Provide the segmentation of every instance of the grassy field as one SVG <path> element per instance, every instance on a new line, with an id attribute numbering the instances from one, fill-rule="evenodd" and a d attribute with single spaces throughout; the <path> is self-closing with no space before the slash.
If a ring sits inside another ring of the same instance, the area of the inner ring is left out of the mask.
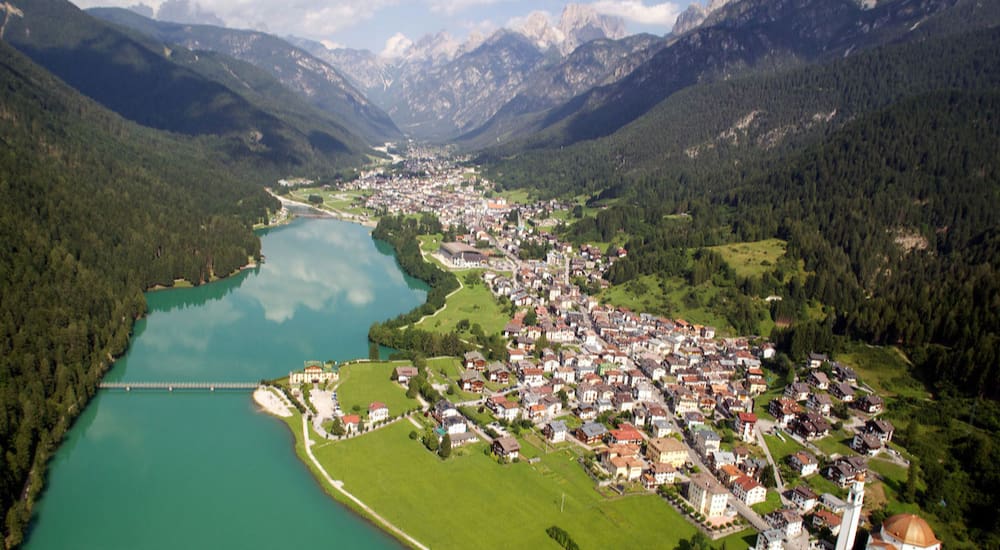
<path id="1" fill-rule="evenodd" d="M 440 247 L 442 241 L 443 235 L 439 233 L 438 234 L 426 235 L 419 235 L 418 238 L 422 250 L 427 253 L 432 253 L 437 251 Z"/>
<path id="2" fill-rule="evenodd" d="M 768 489 L 766 499 L 765 501 L 752 506 L 752 509 L 758 513 L 758 514 L 765 515 L 778 509 L 783 506 L 780 494 L 774 489 Z"/>
<path id="3" fill-rule="evenodd" d="M 454 393 L 450 395 L 445 392 L 444 396 L 447 400 L 453 403 L 458 403 L 480 399 L 483 395 L 463 391 L 459 389 L 457 383 L 465 369 L 461 361 L 456 358 L 436 358 L 428 361 L 428 369 L 431 376 L 432 383 L 448 383 L 454 387 Z"/>
<path id="4" fill-rule="evenodd" d="M 292 192 L 288 195 L 295 200 L 302 202 L 308 202 L 309 195 L 317 195 L 323 198 L 323 202 L 319 207 L 325 210 L 331 210 L 359 215 L 369 214 L 372 212 L 362 206 L 365 198 L 371 195 L 371 191 L 354 190 L 350 191 L 343 191 L 319 188 L 302 188 Z"/>
<path id="5" fill-rule="evenodd" d="M 522 188 L 523 189 L 517 189 L 505 191 L 498 193 L 498 196 L 504 197 L 509 203 L 516 204 L 527 204 L 533 202 L 533 200 L 530 194 L 530 190 Z"/>
<path id="6" fill-rule="evenodd" d="M 375 401 L 383 402 L 388 406 L 390 415 L 397 415 L 404 411 L 419 406 L 418 400 L 406 398 L 404 388 L 390 379 L 392 373 L 396 366 L 410 364 L 399 360 L 398 362 L 371 362 L 355 363 L 342 367 L 340 371 L 340 383 L 337 390 L 342 410 L 348 413 L 357 405 L 362 413 L 366 414 L 368 406 Z"/>
<path id="7" fill-rule="evenodd" d="M 445 333 L 456 329 L 458 323 L 464 318 L 473 324 L 478 323 L 486 334 L 494 334 L 500 332 L 510 319 L 506 312 L 502 309 L 491 292 L 483 282 L 479 279 L 473 286 L 465 282 L 466 274 L 460 274 L 464 287 L 448 298 L 444 309 L 438 312 L 436 316 L 426 318 L 416 326 L 428 330 Z"/>
<path id="8" fill-rule="evenodd" d="M 838 454 L 844 456 L 851 456 L 855 454 L 849 447 L 850 441 L 854 435 L 844 430 L 832 431 L 829 436 L 811 442 L 818 448 L 828 455 Z"/>
<path id="9" fill-rule="evenodd" d="M 784 442 L 775 436 L 765 434 L 764 438 L 775 462 L 780 464 L 785 463 L 786 457 L 805 449 L 804 447 L 787 435 L 784 435 Z"/>
<path id="10" fill-rule="evenodd" d="M 930 397 L 925 387 L 911 374 L 909 361 L 898 348 L 870 346 L 862 343 L 851 342 L 844 345 L 845 350 L 835 355 L 835 359 L 848 365 L 856 370 L 861 381 L 868 384 L 884 397 L 892 397 L 896 396 L 923 399 Z"/>
<path id="11" fill-rule="evenodd" d="M 736 549 L 741 550 L 745 548 L 752 548 L 756 545 L 757 531 L 753 529 L 748 529 L 728 536 L 718 540 L 713 543 L 713 547 L 719 549 L 723 548 L 728 549 Z"/>
<path id="12" fill-rule="evenodd" d="M 811 489 L 819 495 L 830 493 L 841 497 L 846 495 L 847 491 L 842 489 L 835 483 L 825 478 L 821 475 L 817 473 L 808 477 L 803 480 Z"/>
<path id="13" fill-rule="evenodd" d="M 773 238 L 761 241 L 737 243 L 708 247 L 719 253 L 738 275 L 744 277 L 759 276 L 773 268 L 779 258 L 785 254 L 788 244 L 782 240 Z"/>
<path id="14" fill-rule="evenodd" d="M 542 456 L 539 463 L 500 465 L 484 453 L 485 443 L 474 444 L 446 462 L 426 451 L 419 442 L 407 438 L 412 426 L 407 423 L 400 423 L 369 435 L 323 447 L 315 453 L 334 478 L 343 480 L 347 489 L 420 541 L 433 548 L 466 548 L 471 544 L 483 548 L 555 547 L 544 531 L 551 525 L 561 526 L 583 547 L 673 547 L 681 538 L 690 538 L 695 529 L 655 495 L 646 495 L 607 500 L 599 495 L 571 452 L 561 451 Z M 491 516 L 503 517 L 504 521 L 488 521 Z M 427 514 L 426 510 L 439 510 L 443 513 Z"/>
<path id="15" fill-rule="evenodd" d="M 714 326 L 720 332 L 731 331 L 731 327 L 724 317 L 718 315 L 702 305 L 707 303 L 718 292 L 718 288 L 708 285 L 692 287 L 681 278 L 665 278 L 655 275 L 647 275 L 626 283 L 609 287 L 599 297 L 601 301 L 617 306 L 624 306 L 636 312 L 647 312 L 674 318 L 682 318 L 693 323 Z M 691 293 L 695 294 L 692 299 L 687 296 Z"/>

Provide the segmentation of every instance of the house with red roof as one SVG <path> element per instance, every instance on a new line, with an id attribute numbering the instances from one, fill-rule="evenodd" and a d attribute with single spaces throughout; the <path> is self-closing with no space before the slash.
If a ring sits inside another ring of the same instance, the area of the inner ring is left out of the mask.
<path id="1" fill-rule="evenodd" d="M 388 420 L 389 416 L 389 409 L 384 403 L 378 402 L 373 402 L 368 409 L 368 419 L 370 423 L 380 422 Z"/>
<path id="2" fill-rule="evenodd" d="M 736 435 L 743 441 L 750 442 L 755 439 L 755 430 L 758 419 L 754 413 L 746 412 L 739 412 L 734 418 L 734 430 Z"/>

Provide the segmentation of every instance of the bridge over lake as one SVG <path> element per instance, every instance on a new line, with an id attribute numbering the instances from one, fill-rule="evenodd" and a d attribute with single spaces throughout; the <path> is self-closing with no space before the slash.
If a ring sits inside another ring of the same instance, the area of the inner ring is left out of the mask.
<path id="1" fill-rule="evenodd" d="M 137 381 L 135 382 L 100 382 L 99 389 L 120 390 L 128 391 L 137 390 L 159 390 L 164 391 L 187 390 L 199 390 L 208 391 L 227 390 L 231 391 L 250 390 L 256 389 L 260 385 L 259 382 L 165 382 Z"/>

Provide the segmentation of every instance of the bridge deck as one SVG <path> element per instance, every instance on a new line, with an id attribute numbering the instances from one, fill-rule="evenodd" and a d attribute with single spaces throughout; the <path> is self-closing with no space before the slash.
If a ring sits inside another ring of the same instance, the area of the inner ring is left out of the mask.
<path id="1" fill-rule="evenodd" d="M 128 391 L 135 390 L 165 390 L 169 391 L 180 390 L 206 390 L 210 391 L 223 390 L 249 390 L 256 389 L 260 384 L 256 382 L 160 382 L 139 381 L 135 382 L 102 382 L 98 385 L 100 389 L 120 389 Z"/>

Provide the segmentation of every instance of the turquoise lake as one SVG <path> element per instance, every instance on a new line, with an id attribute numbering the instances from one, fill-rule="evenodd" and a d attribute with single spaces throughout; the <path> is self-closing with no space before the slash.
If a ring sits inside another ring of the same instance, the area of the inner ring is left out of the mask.
<path id="1" fill-rule="evenodd" d="M 104 390 L 90 403 L 68 435 L 50 467 L 47 488 L 35 511 L 26 549 L 209 548 L 399 548 L 399 543 L 328 497 L 294 453 L 292 437 L 285 424 L 256 410 L 249 392 L 130 392 Z M 334 220 L 304 219 L 261 234 L 266 263 L 232 278 L 195 288 L 147 293 L 149 315 L 137 323 L 130 349 L 105 378 L 109 381 L 253 381 L 284 376 L 310 359 L 339 361 L 368 356 L 367 331 L 370 324 L 412 309 L 426 298 L 426 285 L 401 273 L 388 244 L 372 241 L 367 228 Z"/>

